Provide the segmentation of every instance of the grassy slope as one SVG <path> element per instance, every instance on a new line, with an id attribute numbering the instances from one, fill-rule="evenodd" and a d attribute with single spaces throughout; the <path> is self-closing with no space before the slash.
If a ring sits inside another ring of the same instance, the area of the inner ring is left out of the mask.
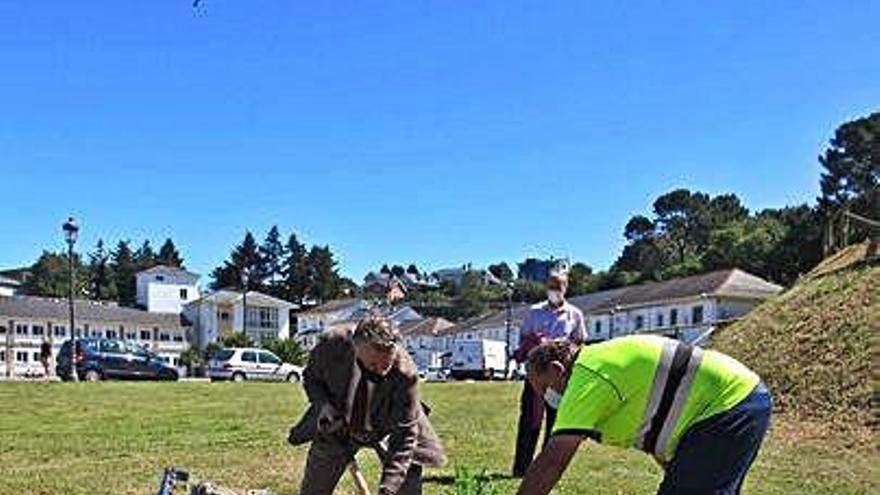
<path id="1" fill-rule="evenodd" d="M 880 266 L 841 271 L 803 281 L 787 292 L 759 307 L 743 320 L 723 331 L 714 340 L 715 347 L 742 360 L 762 375 L 776 395 L 778 409 L 803 419 L 814 420 L 835 429 L 869 425 L 872 420 L 870 408 L 872 395 L 871 344 L 880 326 Z"/>
<path id="2" fill-rule="evenodd" d="M 302 389 L 288 384 L 151 384 L 129 383 L 74 384 L 12 384 L 0 384 L 0 494 L 155 493 L 162 467 L 176 465 L 189 469 L 197 476 L 233 487 L 268 487 L 282 494 L 295 494 L 302 471 L 306 448 L 291 448 L 284 443 L 287 428 L 304 408 Z M 512 455 L 518 385 L 456 383 L 424 385 L 424 395 L 434 408 L 433 420 L 455 465 L 484 468 L 491 474 L 507 474 Z M 784 421 L 778 421 L 769 443 L 764 448 L 746 488 L 746 495 L 802 493 L 836 495 L 878 493 L 880 454 L 835 449 L 823 443 L 807 444 L 788 441 Z M 585 494 L 653 494 L 661 473 L 645 455 L 590 444 L 581 450 L 556 493 Z M 444 469 L 428 471 L 427 494 L 446 493 L 454 465 Z M 360 454 L 374 487 L 379 468 L 372 455 Z M 499 478 L 496 482 L 502 493 L 513 492 L 517 482 Z M 346 478 L 337 493 L 352 493 L 351 486 Z"/>

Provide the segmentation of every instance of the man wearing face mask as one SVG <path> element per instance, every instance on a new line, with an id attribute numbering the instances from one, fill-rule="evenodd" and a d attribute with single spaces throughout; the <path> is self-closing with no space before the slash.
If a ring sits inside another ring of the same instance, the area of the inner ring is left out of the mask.
<path id="1" fill-rule="evenodd" d="M 757 375 L 737 361 L 723 354 L 664 337 L 639 335 L 619 338 L 580 348 L 561 342 L 547 342 L 533 349 L 528 356 L 528 379 L 538 392 L 558 403 L 558 416 L 549 442 L 529 468 L 519 490 L 519 495 L 545 495 L 552 490 L 584 439 L 588 438 L 605 444 L 642 450 L 653 456 L 666 471 L 657 495 L 737 495 L 767 431 L 772 407 L 771 396 Z"/>
<path id="2" fill-rule="evenodd" d="M 443 466 L 446 461 L 444 451 L 424 411 L 417 392 L 418 377 L 416 368 L 406 350 L 400 347 L 398 335 L 388 320 L 380 317 L 368 317 L 359 323 L 353 333 L 335 332 L 329 334 L 313 349 L 304 376 L 304 384 L 311 406 L 303 419 L 291 430 L 289 441 L 295 445 L 311 441 L 305 472 L 300 491 L 300 495 L 329 495 L 360 447 L 371 447 L 378 453 L 383 465 L 379 494 L 419 495 L 422 488 L 422 468 L 426 466 Z"/>
<path id="3" fill-rule="evenodd" d="M 576 344 L 583 342 L 587 338 L 583 314 L 580 310 L 565 299 L 568 282 L 567 273 L 560 271 L 553 271 L 546 282 L 547 300 L 532 307 L 524 321 L 520 333 L 520 347 L 513 355 L 520 362 L 524 361 L 530 350 L 544 340 L 561 340 Z M 546 422 L 544 442 L 546 444 L 555 419 L 555 411 L 551 408 L 545 408 L 542 396 L 536 393 L 527 381 L 521 394 L 520 413 L 513 470 L 513 476 L 522 478 L 533 458 L 540 434 L 542 419 L 546 411 Z"/>

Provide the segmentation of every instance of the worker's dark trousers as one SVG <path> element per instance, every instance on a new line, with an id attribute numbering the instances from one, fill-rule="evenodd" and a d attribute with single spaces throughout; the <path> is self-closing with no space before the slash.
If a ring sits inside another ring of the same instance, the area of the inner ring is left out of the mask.
<path id="1" fill-rule="evenodd" d="M 760 383 L 752 393 L 732 409 L 694 425 L 684 434 L 666 471 L 658 495 L 739 495 L 746 474 L 757 454 L 769 425 L 773 400 L 766 387 Z"/>
<path id="2" fill-rule="evenodd" d="M 556 411 L 544 405 L 543 397 L 539 397 L 529 383 L 526 380 L 521 397 L 519 422 L 513 471 L 513 475 L 522 478 L 533 459 L 541 429 L 541 424 L 546 412 L 546 425 L 544 439 L 544 444 L 546 444 L 556 418 Z"/>

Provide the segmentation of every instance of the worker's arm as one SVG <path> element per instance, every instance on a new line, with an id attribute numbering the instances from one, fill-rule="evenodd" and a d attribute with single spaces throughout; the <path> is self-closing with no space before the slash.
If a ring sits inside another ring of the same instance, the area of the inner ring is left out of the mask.
<path id="1" fill-rule="evenodd" d="M 552 436 L 537 458 L 531 463 L 517 493 L 521 495 L 547 495 L 558 481 L 572 459 L 584 437 L 578 434 L 559 433 Z"/>

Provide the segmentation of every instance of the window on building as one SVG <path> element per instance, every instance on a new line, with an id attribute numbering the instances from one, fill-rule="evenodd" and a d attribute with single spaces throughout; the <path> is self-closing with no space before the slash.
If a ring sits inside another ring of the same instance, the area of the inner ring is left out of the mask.
<path id="1" fill-rule="evenodd" d="M 169 333 L 165 332 L 161 332 L 159 335 L 159 340 L 163 342 L 167 342 L 171 340 L 170 335 Z"/>
<path id="2" fill-rule="evenodd" d="M 261 307 L 248 307 L 247 312 L 247 325 L 250 329 L 253 327 L 267 329 L 275 329 L 279 327 L 278 318 L 279 313 L 277 308 Z"/>
<path id="3" fill-rule="evenodd" d="M 25 351 L 17 351 L 16 354 L 16 362 L 23 363 L 27 363 L 28 361 L 28 353 Z"/>
<path id="4" fill-rule="evenodd" d="M 22 336 L 26 336 L 28 333 L 28 326 L 25 324 L 17 324 L 16 327 L 16 335 Z"/>
<path id="5" fill-rule="evenodd" d="M 155 278 L 156 282 L 157 281 L 163 282 L 165 279 L 164 275 L 156 275 Z"/>
<path id="6" fill-rule="evenodd" d="M 635 329 L 638 330 L 642 329 L 644 326 L 644 316 L 640 315 L 639 315 L 635 317 Z"/>
<path id="7" fill-rule="evenodd" d="M 35 362 L 39 362 L 41 361 L 41 357 L 40 352 L 33 352 L 32 355 L 32 361 Z"/>
<path id="8" fill-rule="evenodd" d="M 0 326 L 0 335 L 5 335 L 7 330 L 5 326 Z"/>
<path id="9" fill-rule="evenodd" d="M 105 332 L 106 338 L 111 339 L 116 339 L 118 334 L 117 333 L 115 330 L 106 330 Z"/>
<path id="10" fill-rule="evenodd" d="M 671 309 L 670 314 L 670 325 L 675 327 L 678 323 L 678 310 L 676 309 Z"/>
<path id="11" fill-rule="evenodd" d="M 174 342 L 183 342 L 183 335 L 179 333 L 174 333 L 176 334 L 173 334 L 172 338 Z"/>
<path id="12" fill-rule="evenodd" d="M 31 327 L 32 335 L 37 336 L 42 336 L 46 333 L 45 332 L 44 326 L 40 325 L 34 325 Z"/>
<path id="13" fill-rule="evenodd" d="M 66 327 L 58 325 L 55 325 L 53 331 L 55 337 L 66 337 L 67 333 L 66 331 Z"/>
<path id="14" fill-rule="evenodd" d="M 704 314 L 704 308 L 701 304 L 700 306 L 696 306 L 692 308 L 692 314 L 691 321 L 695 324 L 699 324 L 703 322 Z"/>
<path id="15" fill-rule="evenodd" d="M 664 314 L 661 313 L 657 315 L 656 321 L 657 327 L 664 327 Z"/>
<path id="16" fill-rule="evenodd" d="M 179 292 L 181 301 L 182 300 L 187 300 L 188 298 L 188 290 L 185 288 L 181 288 Z"/>
<path id="17" fill-rule="evenodd" d="M 136 340 L 137 336 L 137 333 L 135 332 L 128 332 L 125 334 L 127 340 Z"/>
<path id="18" fill-rule="evenodd" d="M 4 351 L 0 351 L 0 362 L 5 362 L 6 360 L 6 352 Z"/>
<path id="19" fill-rule="evenodd" d="M 83 335 L 83 330 L 80 328 L 76 328 L 74 332 L 75 337 L 82 337 Z"/>
<path id="20" fill-rule="evenodd" d="M 230 319 L 230 315 L 228 312 L 224 311 L 218 311 L 218 319 L 221 321 L 227 321 Z"/>
<path id="21" fill-rule="evenodd" d="M 151 332 L 148 330 L 141 330 L 140 333 L 140 340 L 144 340 L 146 341 L 151 340 Z"/>
<path id="22" fill-rule="evenodd" d="M 597 335 L 601 334 L 602 330 L 602 326 L 601 321 L 597 320 L 594 324 L 594 333 Z"/>

